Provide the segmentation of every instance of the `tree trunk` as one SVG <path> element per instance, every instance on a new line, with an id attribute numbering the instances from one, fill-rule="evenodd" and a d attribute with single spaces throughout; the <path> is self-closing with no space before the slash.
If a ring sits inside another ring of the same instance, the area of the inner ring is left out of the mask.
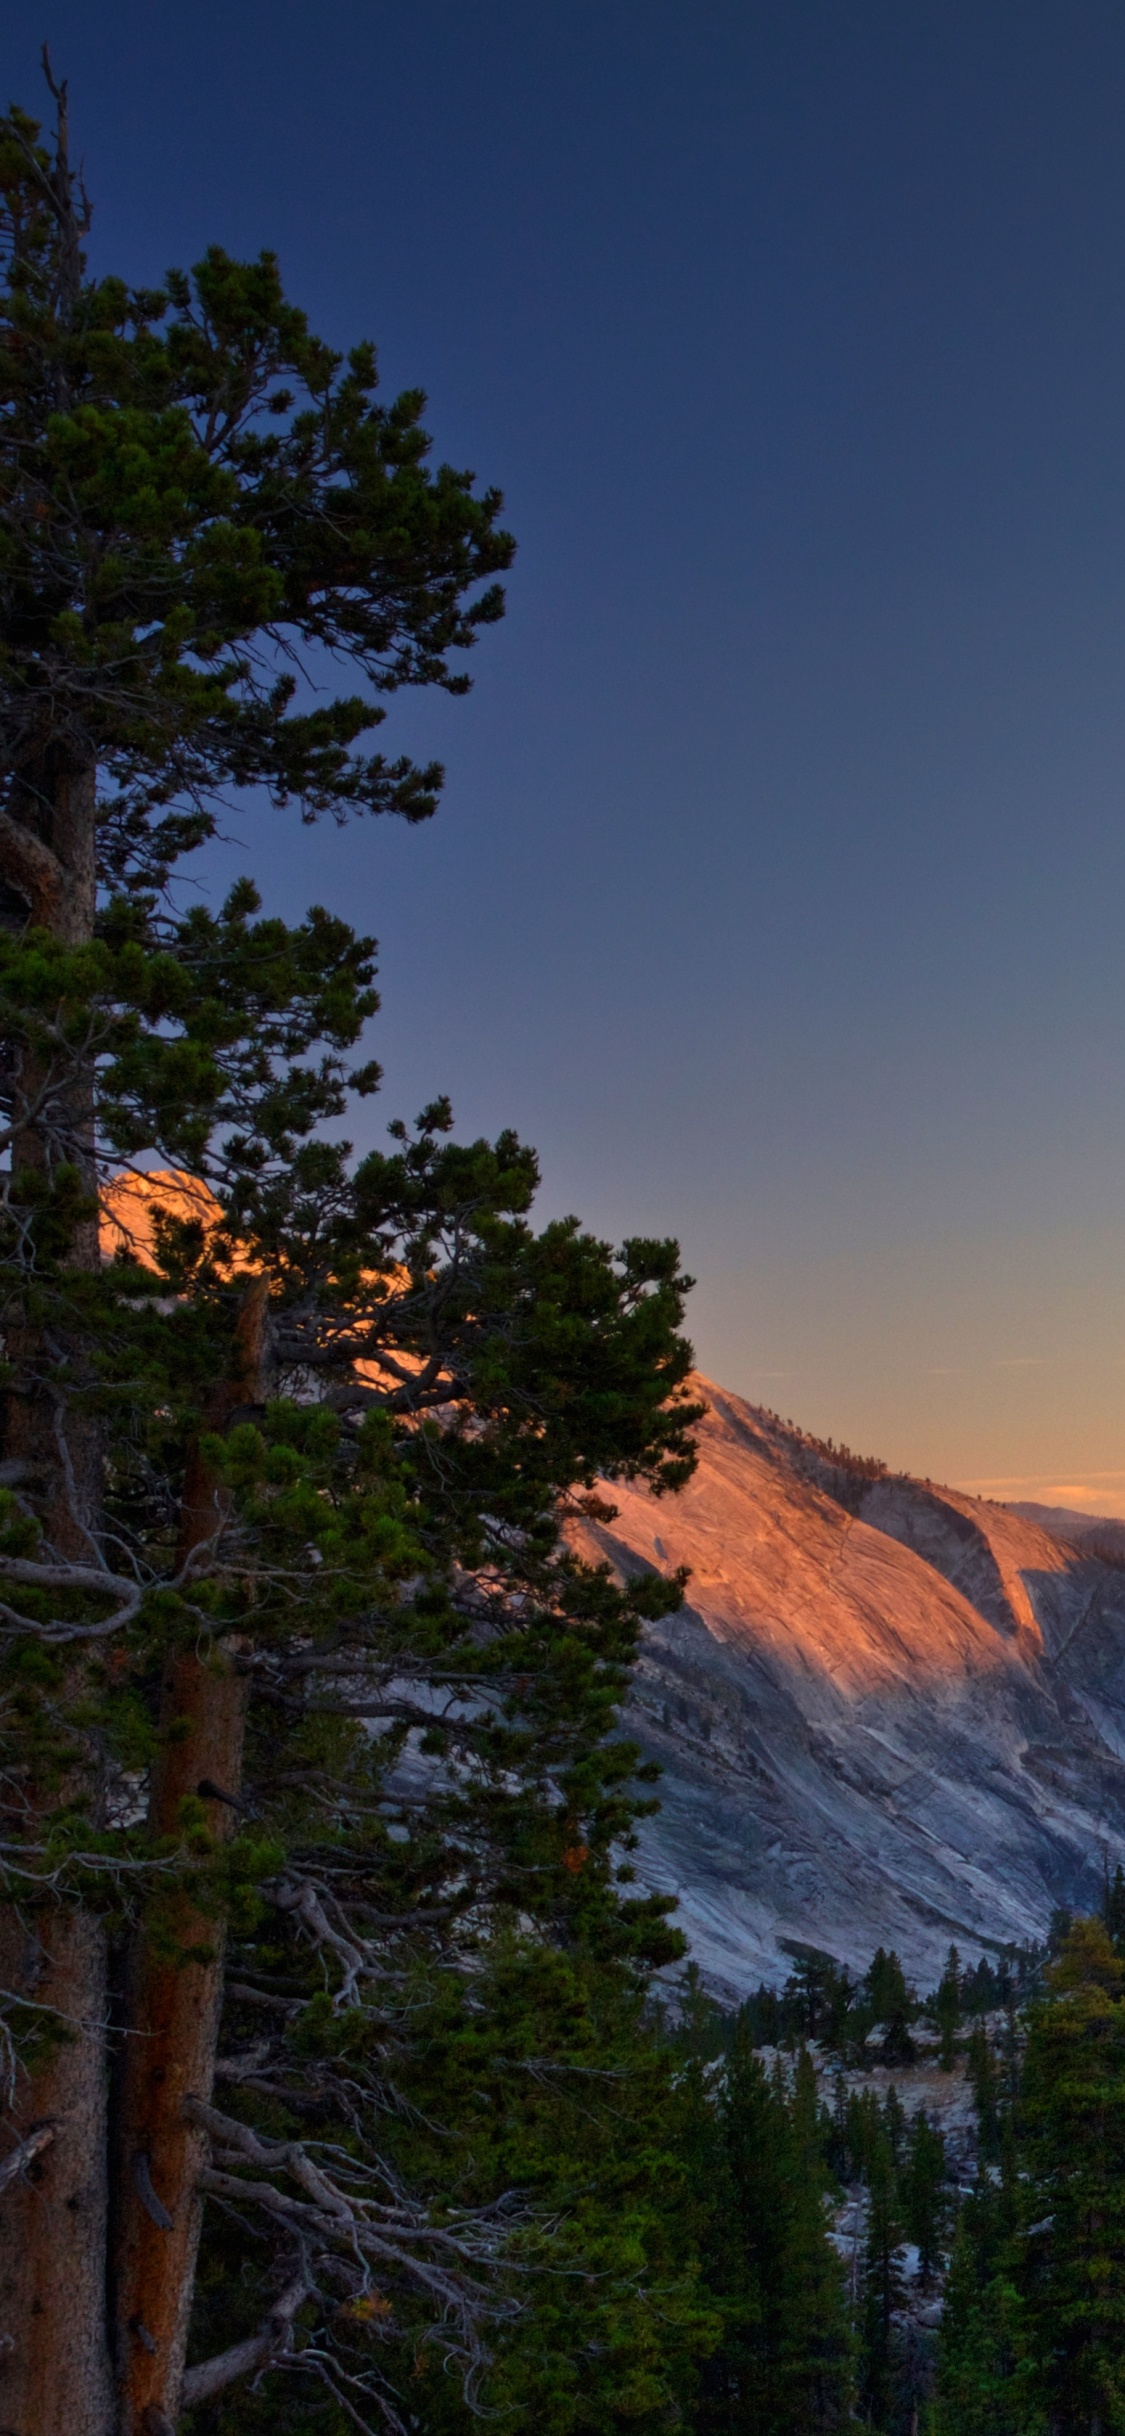
<path id="1" fill-rule="evenodd" d="M 10 1328 L 6 1354 L 14 1375 L 7 1399 L 4 1456 L 25 1466 L 27 1491 L 39 1511 L 47 1540 L 59 1555 L 88 1563 L 98 1538 L 102 1498 L 101 1436 L 93 1422 L 65 1412 L 59 1362 L 82 1348 L 46 1345 L 34 1330 Z M 96 773 L 92 765 L 76 768 L 45 761 L 10 797 L 24 817 L 0 813 L 0 880 L 6 901 L 23 907 L 29 925 L 46 929 L 65 946 L 81 946 L 93 938 L 95 915 Z M 91 1207 L 75 1228 L 68 1258 L 74 1267 L 95 1270 L 99 1265 L 94 1077 L 90 1062 L 77 1056 L 64 1063 L 24 1049 L 16 1078 L 17 1114 L 11 1161 L 12 1175 L 49 1176 L 65 1165 L 77 1171 Z"/>
<path id="2" fill-rule="evenodd" d="M 176 2423 L 186 2353 L 202 2207 L 196 2188 L 206 2149 L 205 2136 L 184 2121 L 183 2102 L 189 2095 L 210 2101 L 222 1997 L 222 1924 L 182 1894 L 140 1935 L 130 1990 L 118 2170 L 120 2221 L 116 2265 L 116 2321 L 121 2436 L 161 2436 Z M 248 1679 L 234 1670 L 235 1651 L 228 1647 L 207 1661 L 191 1653 L 175 1658 L 166 1671 L 162 1705 L 161 1752 L 149 1815 L 154 1834 L 175 1836 L 182 1802 L 208 1783 L 235 1797 L 239 1794 Z M 235 1814 L 227 1804 L 208 1800 L 209 1824 L 220 1837 Z"/>
<path id="3" fill-rule="evenodd" d="M 129 2000 L 118 2167 L 119 2226 L 115 2249 L 115 2329 L 121 2436 L 163 2436 L 176 2425 L 186 2357 L 202 2211 L 197 2185 L 206 2150 L 206 2136 L 184 2120 L 184 2099 L 211 2100 L 222 2000 L 223 1927 L 220 1919 L 200 1912 L 186 1893 L 173 1898 L 138 1936 Z M 150 1828 L 157 1837 L 177 1836 L 183 1800 L 202 1796 L 216 1838 L 230 1831 L 240 1790 L 249 1677 L 236 1666 L 248 1643 L 233 1635 L 210 1656 L 181 1652 L 167 1666 L 162 1696 L 161 1751 L 150 1799 Z M 238 1407 L 260 1402 L 268 1288 L 264 1277 L 250 1285 L 240 1314 L 235 1375 L 218 1390 L 208 1418 L 213 1429 L 228 1425 Z M 188 1465 L 179 1557 L 213 1537 L 229 1506 L 226 1494 L 195 1449 Z"/>
<path id="4" fill-rule="evenodd" d="M 107 2192 L 107 1947 L 99 1919 L 53 1901 L 0 1908 L 0 1982 L 5 1990 L 43 2008 L 42 2021 L 60 2034 L 30 2071 L 18 2066 L 6 2129 L 17 2143 L 35 2125 L 50 2124 L 54 2136 L 0 2198 L 0 2423 L 15 2436 L 110 2436 L 114 2413 L 105 2306 Z M 0 886 L 6 911 L 25 907 L 27 918 L 74 946 L 93 934 L 95 898 L 95 771 L 52 755 L 9 795 L 10 810 L 0 815 Z M 11 1329 L 5 1350 L 15 1376 L 6 1416 L 4 1455 L 23 1466 L 26 1490 L 58 1555 L 88 1563 L 97 1553 L 101 1498 L 101 1444 L 96 1423 L 69 1412 L 55 1384 L 70 1347 L 47 1348 L 30 1331 Z M 93 1075 L 79 1066 L 44 1098 L 30 1062 L 20 1079 L 31 1112 L 13 1155 L 13 1168 L 43 1172 L 65 1160 L 78 1166 L 94 1192 Z M 45 1813 L 86 1789 L 78 1760 L 63 1786 L 28 1785 L 9 1826 L 32 1837 Z M 78 1225 L 70 1254 L 76 1267 L 97 1266 L 96 1217 Z M 64 1697 L 82 1689 L 77 1678 L 64 1688 Z"/>
<path id="5" fill-rule="evenodd" d="M 105 1943 L 100 1922 L 91 1915 L 65 1909 L 30 1915 L 26 1925 L 11 1906 L 0 1912 L 0 1974 L 5 1988 L 44 2008 L 48 2039 L 62 2033 L 34 2074 L 17 2071 L 14 2103 L 4 2125 L 18 2142 L 40 2124 L 52 2127 L 53 2137 L 25 2172 L 0 2193 L 0 2423 L 6 2436 L 110 2436 L 114 2413 L 105 2319 L 105 2250 L 107 2205 L 106 2002 Z"/>
<path id="6" fill-rule="evenodd" d="M 8 808 L 0 813 L 0 871 L 9 921 L 16 927 L 39 926 L 67 945 L 81 945 L 93 935 L 96 886 L 95 766 L 53 751 L 22 774 L 9 791 Z"/>
<path id="7" fill-rule="evenodd" d="M 120 2142 L 113 2157 L 116 2283 L 109 2307 L 106 2247 L 111 2164 L 107 2111 L 107 1971 L 104 1933 L 96 1916 L 56 1906 L 13 1905 L 0 1913 L 0 1986 L 46 2008 L 64 2032 L 34 2070 L 19 2072 L 9 2119 L 13 2148 L 33 2134 L 27 2169 L 0 2189 L 0 2436 L 159 2436 L 174 2425 L 184 2365 L 200 2220 L 196 2190 L 202 2142 L 180 2117 L 184 2096 L 210 2097 L 221 1999 L 221 1925 L 182 1895 L 137 1939 L 124 2022 Z M 15 1464 L 54 1554 L 86 1563 L 98 1555 L 104 1449 L 97 1422 L 77 1411 L 65 1369 L 82 1370 L 82 1346 L 52 1343 L 16 1324 L 5 1345 L 14 1376 L 6 1410 L 3 1455 Z M 47 929 L 64 945 L 79 946 L 93 935 L 95 904 L 95 773 L 53 756 L 12 786 L 0 818 L 0 915 Z M 160 1837 L 177 1835 L 181 1802 L 205 1781 L 238 1795 L 247 1689 L 231 1644 L 210 1658 L 180 1653 L 167 1668 L 149 1823 Z M 96 1195 L 93 1073 L 82 1066 L 50 1074 L 30 1054 L 18 1079 L 25 1111 L 12 1168 L 41 1176 L 68 1164 Z M 257 1401 L 266 1287 L 256 1280 L 243 1308 L 235 1375 L 219 1389 L 208 1421 L 222 1428 L 239 1402 Z M 224 1494 L 196 1453 L 185 1486 L 181 1555 L 213 1535 L 224 1518 Z M 80 1752 L 64 1785 L 26 1786 L 14 1826 L 33 1837 L 43 1815 L 84 1790 Z M 78 1268 L 99 1262 L 94 1210 L 76 1229 L 69 1257 Z M 209 1814 L 218 1838 L 228 1830 L 233 1811 L 214 1801 Z M 63 1700 L 82 1689 L 80 1661 Z M 120 2379 L 114 2403 L 111 2331 Z"/>

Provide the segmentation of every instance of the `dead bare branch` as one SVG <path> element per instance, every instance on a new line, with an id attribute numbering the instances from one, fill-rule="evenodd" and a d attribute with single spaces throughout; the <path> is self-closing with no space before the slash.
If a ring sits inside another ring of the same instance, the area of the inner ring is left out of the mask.
<path id="1" fill-rule="evenodd" d="M 255 2333 L 186 2371 L 182 2389 L 183 2408 L 191 2408 L 214 2397 L 233 2383 L 277 2361 L 280 2356 L 292 2348 L 293 2326 L 299 2308 L 316 2289 L 306 2268 L 302 2267 L 275 2303 Z"/>
<path id="2" fill-rule="evenodd" d="M 33 2128 L 0 2163 L 0 2191 L 22 2175 L 28 2165 L 56 2139 L 56 2125 L 46 2122 Z"/>

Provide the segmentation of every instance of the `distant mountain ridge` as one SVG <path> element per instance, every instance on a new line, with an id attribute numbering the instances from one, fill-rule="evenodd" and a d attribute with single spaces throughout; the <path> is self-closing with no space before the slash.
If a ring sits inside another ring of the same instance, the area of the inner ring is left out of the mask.
<path id="1" fill-rule="evenodd" d="M 1009 1511 L 1038 1524 L 1053 1535 L 1076 1544 L 1096 1543 L 1101 1547 L 1117 1549 L 1125 1556 L 1125 1521 L 1119 1517 L 1091 1514 L 1068 1508 L 1041 1504 L 1030 1501 L 1005 1501 Z"/>
<path id="2" fill-rule="evenodd" d="M 1105 1860 L 1125 1862 L 1125 1571 L 1018 1511 L 884 1470 L 817 1441 L 704 1380 L 708 1411 L 699 1429 L 700 1469 L 680 1498 L 657 1501 L 638 1487 L 614 1488 L 618 1519 L 576 1528 L 584 1552 L 622 1570 L 692 1568 L 686 1608 L 647 1630 L 626 1725 L 664 1766 L 660 1815 L 645 1828 L 638 1862 L 643 1881 L 678 1893 L 681 1921 L 710 1984 L 734 1996 L 790 1967 L 783 1941 L 802 1940 L 864 1966 L 877 1942 L 894 1943 L 911 1971 L 932 1983 L 951 1939 L 968 1951 L 1044 1935 L 1053 1905 L 1095 1902 Z"/>

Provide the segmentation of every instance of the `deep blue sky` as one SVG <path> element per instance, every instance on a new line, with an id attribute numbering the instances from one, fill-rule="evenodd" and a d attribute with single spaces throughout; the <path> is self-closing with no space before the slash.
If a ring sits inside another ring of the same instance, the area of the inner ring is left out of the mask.
<path id="1" fill-rule="evenodd" d="M 38 41 L 50 35 L 96 206 L 94 262 L 145 281 L 217 240 L 236 252 L 276 246 L 291 291 L 332 341 L 375 336 L 387 386 L 425 385 L 438 451 L 503 484 L 520 551 L 506 624 L 481 643 L 470 701 L 396 705 L 384 737 L 447 758 L 447 802 L 430 830 L 298 834 L 246 813 L 243 851 L 285 911 L 316 894 L 380 934 L 386 1091 L 373 1124 L 448 1087 L 465 1129 L 515 1122 L 543 1151 L 547 1207 L 574 1207 L 605 1232 L 675 1229 L 701 1282 L 693 1319 L 702 1359 L 729 1384 L 918 1469 L 1125 1501 L 1125 12 L 1107 0 L 535 0 L 202 1 L 176 9 L 130 0 L 7 9 L 0 40 L 6 92 L 36 107 Z"/>

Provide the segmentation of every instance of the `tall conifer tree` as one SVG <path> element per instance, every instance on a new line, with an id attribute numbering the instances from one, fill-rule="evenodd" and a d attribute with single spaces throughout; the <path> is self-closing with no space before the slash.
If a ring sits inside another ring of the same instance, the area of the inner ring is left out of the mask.
<path id="1" fill-rule="evenodd" d="M 811 2061 L 804 2050 L 798 2058 L 792 2091 L 780 2062 L 770 2077 L 753 2049 L 745 2021 L 739 2022 L 719 2085 L 719 2105 L 725 2145 L 723 2220 L 704 2257 L 721 2260 L 720 2274 L 728 2280 L 728 2336 L 706 2373 L 714 2399 L 699 2422 L 709 2433 L 735 2426 L 750 2436 L 798 2436 L 798 2431 L 829 2431 L 848 2424 L 852 2390 L 852 2363 L 840 2263 L 827 2235 L 825 2129 L 821 2122 Z"/>
<path id="2" fill-rule="evenodd" d="M 443 1101 L 359 1165 L 324 1129 L 378 1075 L 350 1058 L 373 1003 L 373 945 L 318 908 L 296 929 L 264 918 L 249 882 L 218 913 L 170 911 L 165 884 L 233 786 L 304 815 L 432 811 L 441 773 L 365 749 L 386 694 L 406 684 L 465 689 L 456 657 L 501 610 L 494 578 L 511 559 L 497 495 L 428 460 L 418 392 L 382 406 L 370 347 L 335 356 L 285 297 L 273 257 L 240 265 L 216 249 L 157 293 L 87 276 L 62 89 L 53 146 L 19 110 L 0 123 L 0 1073 L 5 1153 L 0 1238 L 5 1407 L 0 1523 L 6 1880 L 0 1956 L 14 2077 L 0 2227 L 5 2417 L 31 2436 L 156 2436 L 277 2359 L 393 2427 L 395 2383 L 436 2329 L 471 2383 L 522 2284 L 505 2280 L 514 2240 L 535 2243 L 536 2203 L 455 2157 L 457 2107 L 445 2148 L 382 2129 L 420 2112 L 415 2029 L 453 2007 L 465 2035 L 511 1941 L 526 1941 L 527 2006 L 490 2081 L 497 2099 L 590 2063 L 581 1957 L 609 1974 L 621 2023 L 651 1961 L 675 1952 L 659 1904 L 618 1894 L 614 1858 L 635 1816 L 631 1751 L 611 1734 L 642 1614 L 677 1603 L 677 1582 L 619 1590 L 560 1544 L 566 1506 L 618 1472 L 674 1488 L 691 1467 L 676 1247 L 636 1241 L 616 1255 L 568 1221 L 533 1234 L 534 1157 L 514 1139 L 456 1146 Z M 218 2353 L 188 2354 L 204 2198 L 242 2224 L 245 2242 Z M 646 2408 L 664 2409 L 647 2319 L 643 2205 L 610 2314 Z M 290 673 L 298 650 L 350 665 L 358 690 L 305 705 Z M 577 1957 L 551 2040 L 549 1955 Z M 111 1259 L 99 1256 L 98 1192 L 125 1165 L 112 1197 Z M 625 2368 L 597 2404 L 607 2421 L 630 2382 Z"/>
<path id="3" fill-rule="evenodd" d="M 891 2139 L 884 2127 L 874 2141 L 868 2173 L 868 2218 L 865 2247 L 861 2339 L 861 2405 L 869 2425 L 882 2430 L 889 2427 L 895 2396 L 895 2320 L 905 2294 L 899 2251 L 904 2237 Z"/>
<path id="4" fill-rule="evenodd" d="M 1077 1921 L 1048 1975 L 1049 1997 L 1032 2008 L 1022 2090 L 1024 2159 L 1034 2193 L 1035 2217 L 1019 2245 L 1028 2348 L 1049 2424 L 1063 2436 L 1106 2436 L 1125 2427 L 1125 1969 L 1102 1922 Z"/>

